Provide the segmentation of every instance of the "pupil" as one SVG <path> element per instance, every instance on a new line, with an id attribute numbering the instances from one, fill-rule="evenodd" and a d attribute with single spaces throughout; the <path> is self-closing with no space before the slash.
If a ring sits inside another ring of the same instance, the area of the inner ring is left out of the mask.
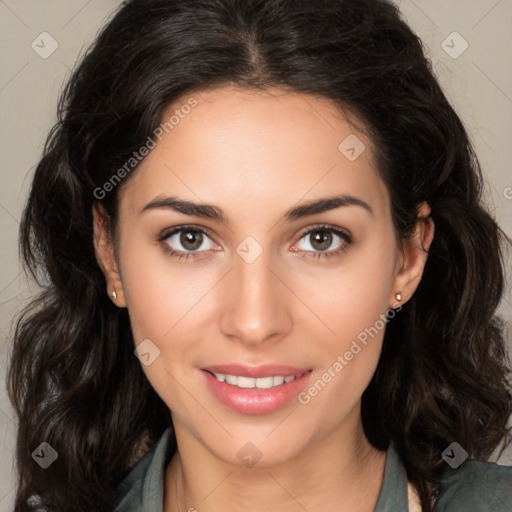
<path id="1" fill-rule="evenodd" d="M 313 247 L 314 247 L 318 250 L 323 250 L 328 249 L 331 244 L 332 234 L 326 231 L 318 231 L 314 233 L 314 243 L 312 243 Z M 317 244 L 318 241 L 319 246 L 315 244 Z"/>
<path id="2" fill-rule="evenodd" d="M 190 250 L 197 250 L 201 246 L 202 240 L 202 234 L 196 231 L 187 231 L 183 232 L 180 238 L 180 243 L 186 248 Z"/>

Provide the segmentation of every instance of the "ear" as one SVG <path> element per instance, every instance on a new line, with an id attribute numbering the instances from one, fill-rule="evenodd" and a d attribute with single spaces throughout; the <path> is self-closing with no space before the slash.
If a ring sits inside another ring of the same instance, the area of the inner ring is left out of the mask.
<path id="1" fill-rule="evenodd" d="M 422 202 L 418 208 L 417 221 L 413 235 L 409 238 L 403 241 L 402 253 L 397 265 L 398 267 L 393 284 L 391 295 L 389 299 L 390 307 L 397 307 L 397 304 L 402 304 L 408 301 L 419 285 L 428 256 L 428 252 L 434 236 L 435 226 L 433 221 L 430 216 L 431 210 L 427 202 Z M 396 297 L 396 293 L 400 293 L 402 298 L 399 302 Z"/>
<path id="2" fill-rule="evenodd" d="M 125 299 L 121 277 L 115 255 L 114 246 L 109 228 L 108 215 L 103 206 L 98 202 L 94 202 L 92 207 L 93 219 L 93 240 L 96 259 L 105 277 L 107 286 L 107 293 L 116 306 L 122 307 L 126 307 Z M 113 299 L 112 295 L 115 290 L 117 297 Z"/>

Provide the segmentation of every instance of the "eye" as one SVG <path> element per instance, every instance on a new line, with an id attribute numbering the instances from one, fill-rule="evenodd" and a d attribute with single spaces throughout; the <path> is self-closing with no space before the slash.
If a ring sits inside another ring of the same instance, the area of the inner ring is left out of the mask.
<path id="1" fill-rule="evenodd" d="M 197 226 L 180 226 L 165 232 L 158 240 L 159 245 L 173 258 L 184 259 L 201 257 L 201 253 L 219 249 L 205 229 Z M 299 242 L 304 241 L 306 246 L 299 247 L 299 249 L 292 248 L 293 252 L 300 253 L 299 256 L 310 256 L 318 258 L 335 256 L 345 251 L 352 242 L 351 236 L 340 229 L 327 225 L 320 225 L 312 228 L 301 235 Z M 334 243 L 335 249 L 331 248 Z"/>
<path id="2" fill-rule="evenodd" d="M 352 242 L 350 235 L 335 227 L 327 225 L 321 225 L 310 229 L 301 235 L 299 242 L 304 241 L 298 252 L 302 252 L 301 256 L 309 255 L 317 258 L 324 257 L 329 257 L 337 255 L 345 251 Z M 334 243 L 334 250 L 332 247 Z"/>
<path id="3" fill-rule="evenodd" d="M 194 226 L 180 226 L 164 233 L 158 241 L 162 246 L 171 256 L 179 259 L 183 258 L 194 257 L 196 253 L 200 253 L 217 248 L 213 242 L 207 232 L 202 228 Z"/>

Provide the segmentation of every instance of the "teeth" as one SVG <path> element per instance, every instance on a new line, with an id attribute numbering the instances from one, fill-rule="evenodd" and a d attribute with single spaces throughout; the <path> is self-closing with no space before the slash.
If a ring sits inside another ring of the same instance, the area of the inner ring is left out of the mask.
<path id="1" fill-rule="evenodd" d="M 272 387 L 282 385 L 285 381 L 285 377 L 281 376 L 275 376 L 273 377 L 272 378 L 273 382 L 272 383 Z M 293 375 L 292 377 L 294 378 Z"/>
<path id="2" fill-rule="evenodd" d="M 300 376 L 272 376 L 260 378 L 255 378 L 222 374 L 214 374 L 215 378 L 221 382 L 225 382 L 228 384 L 242 388 L 249 388 L 268 389 L 279 386 L 285 383 L 291 382 Z"/>
<path id="3" fill-rule="evenodd" d="M 239 376 L 240 377 L 234 377 L 233 375 L 232 380 L 228 383 L 233 384 L 239 386 L 237 387 L 246 388 L 254 388 L 256 379 L 252 378 Z"/>
<path id="4" fill-rule="evenodd" d="M 264 378 L 250 379 L 254 381 L 255 385 L 258 389 L 269 389 L 277 385 L 283 384 L 282 383 L 276 383 L 276 379 L 278 379 L 281 377 L 273 377 L 269 376 Z M 240 380 L 243 377 L 239 377 Z"/>
<path id="5" fill-rule="evenodd" d="M 237 385 L 238 381 L 237 377 L 235 376 L 229 375 L 225 375 L 225 382 L 232 385 Z"/>

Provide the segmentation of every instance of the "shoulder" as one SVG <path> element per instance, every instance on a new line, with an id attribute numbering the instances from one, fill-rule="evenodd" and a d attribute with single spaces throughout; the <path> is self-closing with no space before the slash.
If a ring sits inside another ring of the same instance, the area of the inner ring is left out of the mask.
<path id="1" fill-rule="evenodd" d="M 117 494 L 118 498 L 115 512 L 139 512 L 143 511 L 160 512 L 162 509 L 164 488 L 163 475 L 165 471 L 165 467 L 175 448 L 175 444 L 171 429 L 169 427 L 162 435 L 156 444 L 151 447 L 143 457 L 130 472 L 117 488 Z"/>
<path id="2" fill-rule="evenodd" d="M 436 512 L 512 512 L 512 467 L 488 462 L 469 461 L 457 469 L 447 468 L 441 480 L 440 491 L 436 506 Z"/>

